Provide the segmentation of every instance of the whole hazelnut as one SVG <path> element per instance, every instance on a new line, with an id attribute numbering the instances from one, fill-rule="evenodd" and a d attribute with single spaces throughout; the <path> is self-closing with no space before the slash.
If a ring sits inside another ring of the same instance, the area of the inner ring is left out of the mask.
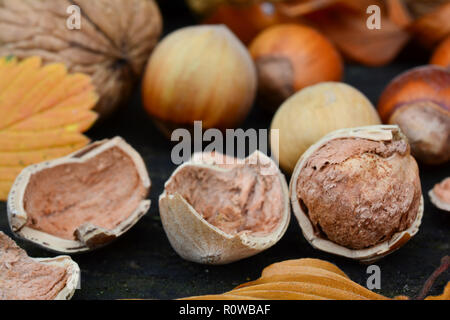
<path id="1" fill-rule="evenodd" d="M 381 95 L 378 105 L 378 110 L 384 123 L 397 124 L 408 138 L 412 153 L 417 159 L 426 164 L 440 164 L 450 160 L 450 70 L 442 67 L 429 65 L 415 68 L 399 75 L 391 81 Z"/>
<path id="2" fill-rule="evenodd" d="M 95 142 L 67 156 L 26 167 L 17 177 L 10 191 L 7 204 L 8 220 L 12 232 L 18 237 L 50 251 L 68 254 L 86 252 L 105 246 L 121 236 L 131 228 L 146 214 L 150 207 L 150 201 L 147 197 L 151 187 L 151 182 L 143 159 L 126 141 L 119 137 Z"/>
<path id="3" fill-rule="evenodd" d="M 301 155 L 313 144 L 328 133 L 338 129 L 380 124 L 380 119 L 373 105 L 360 91 L 349 85 L 337 82 L 325 82 L 305 88 L 292 96 L 278 109 L 273 118 L 270 129 L 278 129 L 278 135 L 271 131 L 271 144 L 272 152 L 286 172 L 291 173 Z"/>
<path id="4" fill-rule="evenodd" d="M 332 43 L 324 36 L 313 28 L 296 24 L 283 24 L 267 28 L 254 39 L 249 47 L 250 53 L 254 60 L 258 71 L 258 94 L 261 105 L 273 111 L 279 107 L 281 103 L 294 93 L 308 86 L 325 81 L 338 81 L 342 79 L 343 69 L 343 64 L 341 56 Z"/>
<path id="5" fill-rule="evenodd" d="M 145 110 L 156 119 L 170 127 L 189 126 L 196 121 L 203 121 L 203 127 L 224 129 L 235 127 L 243 121 L 251 109 L 255 96 L 257 84 L 256 71 L 252 60 L 246 48 L 227 27 L 220 25 L 203 25 L 182 28 L 166 36 L 155 49 L 148 63 L 142 86 L 142 97 Z"/>
<path id="6" fill-rule="evenodd" d="M 359 128 L 337 130 L 331 133 L 309 148 L 299 160 L 293 173 L 290 185 L 290 193 L 293 209 L 305 237 L 315 248 L 339 255 L 367 262 L 374 261 L 397 249 L 405 243 L 418 231 L 423 211 L 423 201 L 417 163 L 410 154 L 408 142 L 397 126 L 370 126 Z"/>

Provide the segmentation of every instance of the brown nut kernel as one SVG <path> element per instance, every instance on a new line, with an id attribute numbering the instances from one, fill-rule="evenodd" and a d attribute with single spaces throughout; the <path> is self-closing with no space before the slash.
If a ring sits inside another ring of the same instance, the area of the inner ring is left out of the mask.
<path id="1" fill-rule="evenodd" d="M 308 149 L 298 162 L 291 179 L 290 193 L 293 209 L 305 237 L 315 248 L 339 255 L 367 262 L 377 260 L 401 246 L 418 231 L 423 211 L 423 202 L 417 164 L 414 158 L 410 156 L 408 143 L 397 126 L 371 126 L 351 129 L 344 129 L 332 132 Z"/>
<path id="2" fill-rule="evenodd" d="M 271 159 L 257 151 L 245 159 L 238 159 L 215 153 L 198 153 L 189 161 L 177 168 L 165 185 L 165 189 L 159 200 L 161 220 L 165 231 L 174 250 L 184 259 L 205 264 L 225 264 L 251 256 L 274 245 L 283 235 L 289 223 L 290 213 L 287 184 L 284 177 Z"/>
<path id="3" fill-rule="evenodd" d="M 149 209 L 150 201 L 146 199 L 151 183 L 144 162 L 138 153 L 120 137 L 93 143 L 85 148 L 68 156 L 28 167 L 22 171 L 15 181 L 8 198 L 8 219 L 12 230 L 17 236 L 55 252 L 71 253 L 88 251 L 105 245 L 129 230 Z"/>

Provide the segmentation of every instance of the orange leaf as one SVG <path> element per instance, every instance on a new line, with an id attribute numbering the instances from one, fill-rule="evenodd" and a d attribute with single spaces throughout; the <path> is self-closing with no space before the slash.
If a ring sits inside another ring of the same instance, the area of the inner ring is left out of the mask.
<path id="1" fill-rule="evenodd" d="M 432 47 L 438 44 L 442 40 L 446 37 L 450 35 L 450 3 L 440 5 L 431 12 L 422 16 L 413 22 L 409 28 L 410 31 L 418 38 L 421 43 L 427 47 Z"/>
<path id="2" fill-rule="evenodd" d="M 97 118 L 97 114 L 91 110 L 99 99 L 89 76 L 82 74 L 68 74 L 66 67 L 60 63 L 43 66 L 41 58 L 37 57 L 32 57 L 19 62 L 15 57 L 2 57 L 0 61 L 0 200 L 6 200 L 10 188 L 17 174 L 25 167 L 32 164 L 67 155 L 85 146 L 90 141 L 82 133 L 91 127 Z"/>
<path id="3" fill-rule="evenodd" d="M 424 300 L 450 300 L 450 282 L 448 282 L 446 286 L 442 295 L 436 296 L 429 296 Z"/>
<path id="4" fill-rule="evenodd" d="M 341 8 L 337 8 L 333 10 L 323 10 L 309 16 L 317 28 L 330 38 L 343 53 L 347 58 L 369 66 L 377 66 L 384 65 L 393 60 L 404 46 L 409 40 L 409 34 L 392 21 L 382 16 L 382 25 L 381 29 L 368 29 L 366 25 L 367 15 L 365 12 L 357 12 Z"/>
<path id="5" fill-rule="evenodd" d="M 256 280 L 242 284 L 230 291 L 222 294 L 189 297 L 181 300 L 210 300 L 249 299 L 316 300 L 332 299 L 343 300 L 389 300 L 389 298 L 371 291 L 349 279 L 345 273 L 335 265 L 323 260 L 306 258 L 302 259 L 288 260 L 270 265 L 264 269 L 260 278 Z M 426 300 L 450 300 L 450 281 L 446 287 L 443 294 L 439 296 L 431 296 L 426 298 Z M 409 300 L 409 297 L 403 296 L 396 296 L 394 300 Z M 440 268 L 444 270 L 442 266 Z"/>

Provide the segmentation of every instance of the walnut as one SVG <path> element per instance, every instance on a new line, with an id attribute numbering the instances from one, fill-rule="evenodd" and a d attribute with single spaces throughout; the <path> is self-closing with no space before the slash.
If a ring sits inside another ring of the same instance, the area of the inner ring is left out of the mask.
<path id="1" fill-rule="evenodd" d="M 151 52 L 156 44 L 162 28 L 162 21 L 158 7 L 153 0 L 24 0 L 0 0 L 0 56 L 14 55 L 20 58 L 39 55 L 46 62 L 63 62 L 71 72 L 81 72 L 91 75 L 101 97 L 96 109 L 103 117 L 108 115 L 124 102 L 131 92 L 134 83 L 140 76 Z M 72 5 L 77 5 L 81 10 L 80 29 L 69 29 L 67 22 L 70 16 L 67 9 Z"/>

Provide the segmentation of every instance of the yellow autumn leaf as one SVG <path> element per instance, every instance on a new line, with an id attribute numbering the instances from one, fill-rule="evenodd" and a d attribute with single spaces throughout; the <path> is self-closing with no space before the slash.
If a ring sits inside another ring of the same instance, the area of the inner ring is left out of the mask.
<path id="1" fill-rule="evenodd" d="M 43 66 L 41 58 L 37 57 L 31 57 L 20 62 L 14 57 L 2 57 L 0 61 L 0 200 L 6 200 L 11 186 L 22 169 L 29 165 L 67 155 L 87 145 L 91 141 L 82 133 L 90 128 L 97 118 L 97 114 L 92 110 L 98 100 L 98 96 L 89 76 L 82 74 L 69 74 L 64 64 L 56 63 Z"/>
<path id="2" fill-rule="evenodd" d="M 444 293 L 443 291 L 442 295 L 434 296 L 429 296 L 424 300 L 450 300 L 450 283 L 449 281 L 444 289 Z"/>
<path id="3" fill-rule="evenodd" d="M 288 260 L 270 265 L 264 269 L 260 278 L 256 280 L 239 285 L 234 289 L 223 294 L 187 297 L 180 300 L 218 300 L 241 299 L 302 300 L 322 300 L 326 299 L 341 300 L 388 300 L 389 298 L 373 292 L 349 279 L 347 275 L 340 269 L 336 266 L 326 261 L 315 259 L 306 258 L 302 259 Z M 450 283 L 448 283 L 442 295 L 438 296 L 428 296 L 426 300 L 450 300 Z M 395 300 L 408 300 L 411 298 L 404 296 L 397 296 Z"/>

